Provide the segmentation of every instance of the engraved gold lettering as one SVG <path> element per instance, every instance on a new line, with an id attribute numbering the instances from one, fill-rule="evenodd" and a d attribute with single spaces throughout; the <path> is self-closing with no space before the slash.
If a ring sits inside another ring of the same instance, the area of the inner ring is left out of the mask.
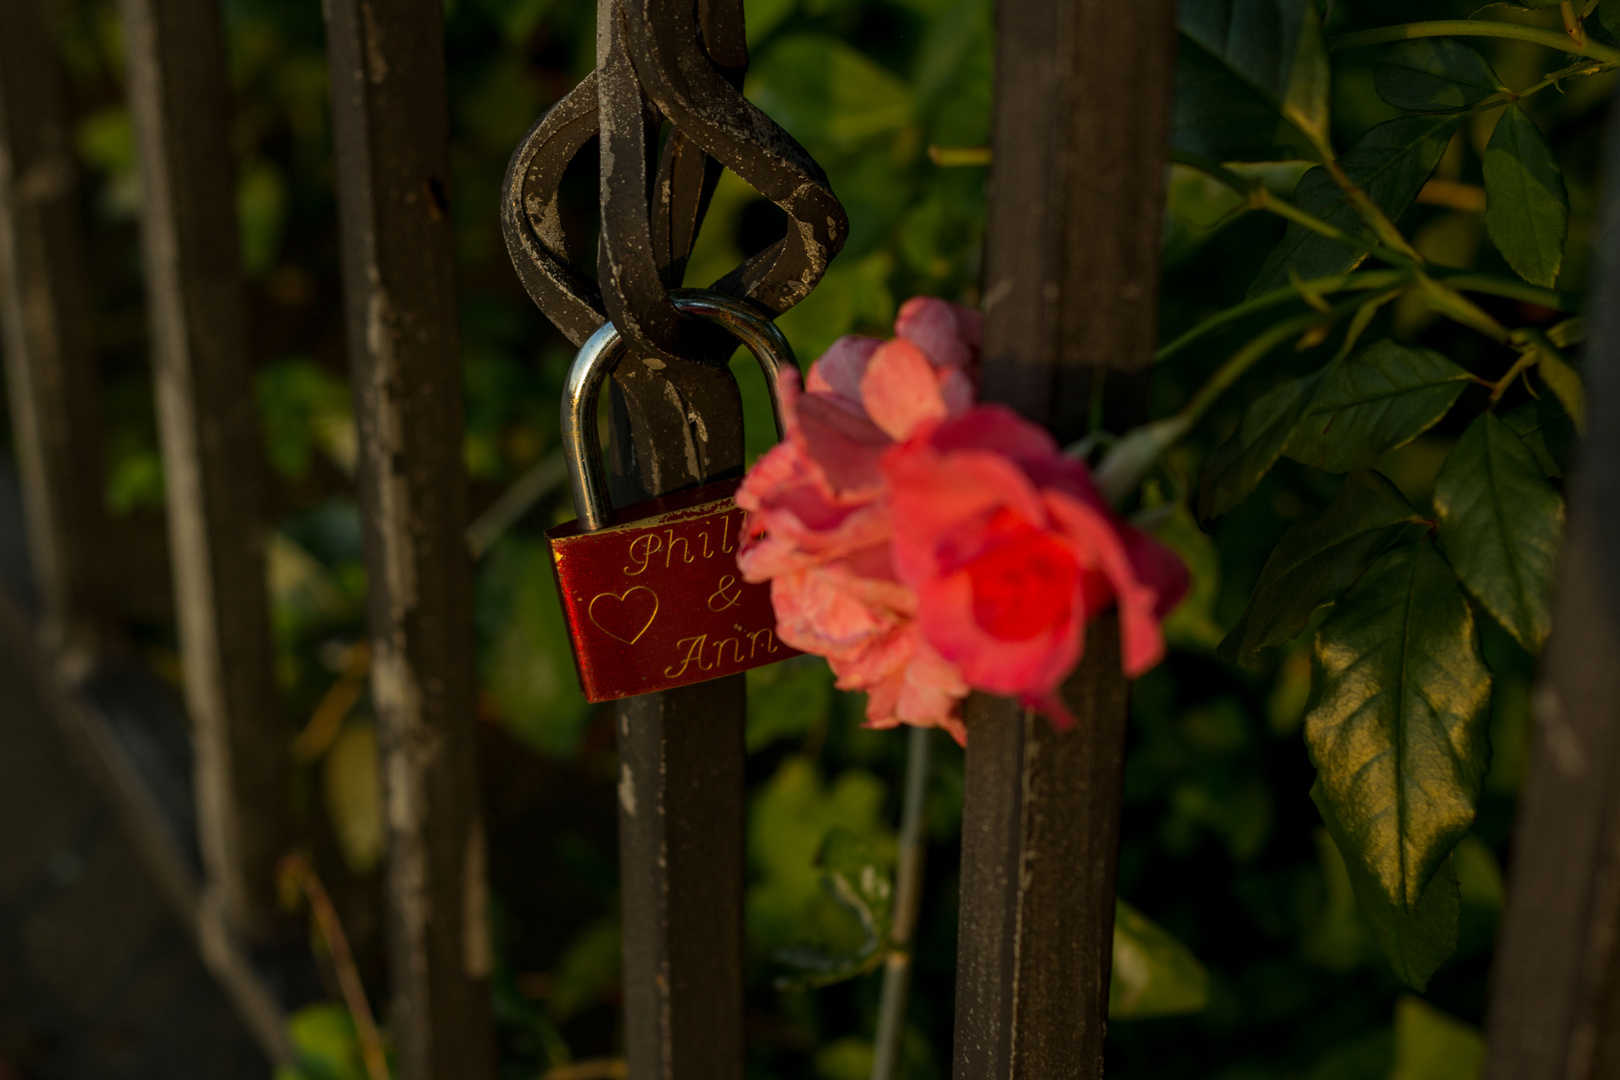
<path id="1" fill-rule="evenodd" d="M 682 545 L 683 555 L 683 561 L 688 564 L 694 561 L 687 538 L 674 536 L 673 529 L 666 529 L 667 539 L 665 548 L 666 558 L 666 569 L 670 566 L 673 555 L 674 546 L 677 541 Z"/>
<path id="2" fill-rule="evenodd" d="M 705 671 L 710 670 L 712 666 L 704 662 L 702 655 L 707 635 L 702 634 L 692 637 L 679 639 L 676 644 L 678 649 L 685 647 L 685 652 L 678 670 L 673 664 L 664 668 L 664 677 L 669 678 L 678 678 L 683 674 L 695 663 L 699 670 Z"/>
<path id="3" fill-rule="evenodd" d="M 724 553 L 732 553 L 735 549 L 734 545 L 728 546 L 729 527 L 731 516 L 729 513 L 722 516 L 723 531 L 720 550 Z"/>
<path id="4" fill-rule="evenodd" d="M 707 559 L 713 556 L 709 544 L 709 533 L 705 529 L 701 534 L 703 542 L 703 558 Z"/>
<path id="5" fill-rule="evenodd" d="M 732 575 L 723 575 L 718 582 L 717 588 L 708 599 L 708 606 L 711 611 L 722 611 L 735 605 L 739 602 L 741 593 L 740 587 L 736 587 L 736 578 Z"/>
<path id="6" fill-rule="evenodd" d="M 731 644 L 733 651 L 732 663 L 741 663 L 745 659 L 742 653 L 739 639 L 735 637 L 729 637 L 716 641 L 715 666 L 718 667 L 725 663 L 724 651 L 727 644 Z"/>
<path id="7" fill-rule="evenodd" d="M 632 540 L 629 546 L 629 554 L 632 561 L 640 563 L 632 569 L 628 564 L 624 570 L 626 576 L 638 576 L 646 570 L 651 560 L 662 548 L 664 542 L 654 533 L 646 533 Z"/>
<path id="8" fill-rule="evenodd" d="M 749 656 L 753 657 L 759 649 L 761 635 L 765 635 L 767 647 L 764 651 L 768 654 L 773 654 L 779 651 L 775 641 L 773 629 L 765 628 L 760 630 L 749 633 L 751 644 Z"/>

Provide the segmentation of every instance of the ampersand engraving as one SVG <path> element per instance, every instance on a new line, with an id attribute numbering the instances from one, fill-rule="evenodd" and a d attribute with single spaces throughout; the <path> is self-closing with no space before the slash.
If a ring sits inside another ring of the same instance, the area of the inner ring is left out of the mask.
<path id="1" fill-rule="evenodd" d="M 732 575 L 725 575 L 720 578 L 716 589 L 708 599 L 708 606 L 711 611 L 719 612 L 736 605 L 740 600 L 742 593 L 741 587 L 736 585 L 736 578 Z"/>

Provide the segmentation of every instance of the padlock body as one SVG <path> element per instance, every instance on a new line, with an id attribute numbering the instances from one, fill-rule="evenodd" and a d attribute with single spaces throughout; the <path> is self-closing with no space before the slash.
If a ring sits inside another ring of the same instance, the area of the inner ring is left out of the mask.
<path id="1" fill-rule="evenodd" d="M 735 561 L 746 515 L 732 499 L 739 482 L 734 480 L 705 486 L 682 495 L 651 500 L 618 511 L 614 526 L 583 534 L 574 521 L 547 531 L 562 607 L 569 628 L 580 684 L 588 701 L 598 702 L 696 683 L 772 663 L 799 653 L 777 640 L 769 586 L 743 583 Z"/>

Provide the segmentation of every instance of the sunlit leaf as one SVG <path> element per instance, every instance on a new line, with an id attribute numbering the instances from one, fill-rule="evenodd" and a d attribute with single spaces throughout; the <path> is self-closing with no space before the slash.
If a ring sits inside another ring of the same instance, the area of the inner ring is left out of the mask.
<path id="1" fill-rule="evenodd" d="M 1356 472 L 1347 477 L 1337 497 L 1318 518 L 1292 526 L 1270 554 L 1245 611 L 1220 646 L 1225 659 L 1247 663 L 1256 659 L 1259 649 L 1290 640 L 1304 630 L 1314 609 L 1337 598 L 1391 545 L 1425 527 L 1423 520 L 1394 485 L 1376 472 Z"/>
<path id="2" fill-rule="evenodd" d="M 327 817 L 347 867 L 357 875 L 368 875 L 379 865 L 385 852 L 386 839 L 382 803 L 376 726 L 368 721 L 351 721 L 333 742 L 322 761 L 322 786 Z"/>
<path id="3" fill-rule="evenodd" d="M 1513 270 L 1532 284 L 1553 287 L 1562 261 L 1568 228 L 1569 208 L 1562 172 L 1550 145 L 1535 122 L 1517 104 L 1504 110 L 1485 150 L 1483 167 L 1487 204 L 1485 220 L 1491 238 Z"/>
<path id="4" fill-rule="evenodd" d="M 1300 142 L 1278 131 L 1278 118 L 1296 130 L 1306 146 L 1325 147 L 1328 141 L 1331 71 L 1315 6 L 1308 0 L 1183 0 L 1178 18 L 1183 42 L 1179 60 L 1174 141 L 1178 147 L 1222 159 L 1248 156 L 1244 150 L 1277 157 L 1267 151 L 1286 141 Z"/>
<path id="5" fill-rule="evenodd" d="M 1456 116 L 1407 116 L 1377 125 L 1338 160 L 1347 175 L 1394 221 L 1409 208 L 1438 163 L 1460 122 Z M 1362 262 L 1365 255 L 1296 224 L 1290 224 L 1284 238 L 1270 254 L 1250 290 L 1251 295 L 1288 285 L 1290 267 L 1303 281 L 1347 271 Z M 1295 204 L 1352 235 L 1368 234 L 1359 215 L 1325 169 L 1318 165 L 1303 176 L 1294 194 Z"/>
<path id="6" fill-rule="evenodd" d="M 1305 464 L 1334 473 L 1370 468 L 1384 453 L 1406 444 L 1439 421 L 1468 386 L 1469 372 L 1437 352 L 1386 339 L 1373 344 L 1342 363 L 1330 377 L 1288 441 L 1286 455 Z"/>
<path id="7" fill-rule="evenodd" d="M 852 1036 L 835 1040 L 816 1049 L 814 1059 L 817 1077 L 821 1080 L 867 1080 L 873 1073 L 875 1050 L 871 1040 Z"/>
<path id="8" fill-rule="evenodd" d="M 287 1034 L 296 1056 L 300 1073 L 310 1080 L 367 1080 L 355 1025 L 346 1008 L 334 1003 L 320 1003 L 303 1007 L 287 1019 Z"/>
<path id="9" fill-rule="evenodd" d="M 1531 653 L 1537 651 L 1550 630 L 1550 599 L 1564 516 L 1562 496 L 1548 483 L 1534 454 L 1501 420 L 1487 410 L 1473 422 L 1456 445 L 1436 478 L 1434 499 L 1439 518 L 1439 540 L 1464 586 Z"/>
<path id="10" fill-rule="evenodd" d="M 1541 379 L 1560 401 L 1578 433 L 1585 431 L 1585 398 L 1583 382 L 1578 372 L 1568 363 L 1559 356 L 1547 350 L 1542 350 L 1537 366 L 1537 372 Z"/>
<path id="11" fill-rule="evenodd" d="M 1203 1010 L 1209 1002 L 1209 976 L 1189 948 L 1123 900 L 1117 900 L 1115 914 L 1109 1006 L 1110 1019 L 1140 1019 L 1196 1013 Z"/>
<path id="12" fill-rule="evenodd" d="M 1422 38 L 1400 42 L 1386 54 L 1376 72 L 1375 86 L 1380 98 L 1397 107 L 1420 112 L 1452 111 L 1465 108 L 1506 89 L 1483 56 L 1471 46 L 1455 38 Z"/>
<path id="13" fill-rule="evenodd" d="M 1433 974 L 1456 950 L 1460 910 L 1459 887 L 1449 859 L 1442 862 L 1416 904 L 1407 909 L 1392 903 L 1384 888 L 1356 856 L 1353 841 L 1317 782 L 1310 794 L 1323 818 L 1333 842 L 1339 853 L 1362 917 L 1397 978 L 1414 989 L 1423 990 Z"/>
<path id="14" fill-rule="evenodd" d="M 1421 999 L 1408 994 L 1397 1002 L 1395 1014 L 1395 1061 L 1390 1080 L 1477 1080 L 1483 1073 L 1486 1054 L 1485 1040 L 1478 1029 L 1437 1010 Z"/>
<path id="15" fill-rule="evenodd" d="M 1328 825 L 1342 833 L 1340 847 L 1353 871 L 1368 874 L 1389 902 L 1405 912 L 1416 908 L 1436 870 L 1469 828 L 1486 767 L 1490 677 L 1480 655 L 1473 618 L 1452 571 L 1430 540 L 1392 549 L 1368 570 L 1319 630 L 1315 649 L 1321 683 L 1304 727 L 1323 798 L 1335 817 Z"/>

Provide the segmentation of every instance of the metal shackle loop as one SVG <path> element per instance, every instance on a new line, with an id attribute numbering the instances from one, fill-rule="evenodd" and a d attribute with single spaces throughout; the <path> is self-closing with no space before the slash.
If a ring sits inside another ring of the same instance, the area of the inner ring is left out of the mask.
<path id="1" fill-rule="evenodd" d="M 597 435 L 597 406 L 601 388 L 624 351 L 624 339 L 611 321 L 596 331 L 581 347 L 565 381 L 560 412 L 560 432 L 571 492 L 581 531 L 592 532 L 612 524 L 612 513 Z M 785 436 L 779 378 L 784 365 L 797 368 L 791 346 L 774 324 L 749 305 L 730 296 L 709 290 L 681 289 L 670 292 L 678 311 L 701 316 L 729 331 L 755 356 L 765 377 L 779 439 Z"/>

